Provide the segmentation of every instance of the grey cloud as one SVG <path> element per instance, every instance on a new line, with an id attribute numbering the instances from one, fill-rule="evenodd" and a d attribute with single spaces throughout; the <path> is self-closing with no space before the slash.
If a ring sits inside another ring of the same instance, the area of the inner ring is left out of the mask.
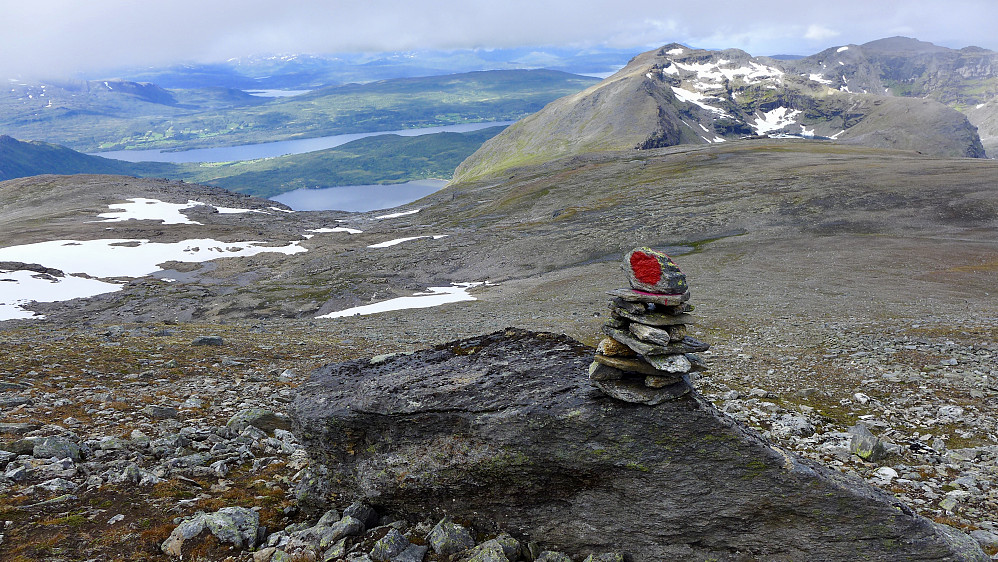
<path id="1" fill-rule="evenodd" d="M 718 0 L 709 4 L 667 1 L 549 0 L 431 0 L 299 1 L 249 0 L 48 0 L 44 2 L 6 2 L 0 28 L 0 76 L 31 75 L 51 76 L 131 65 L 157 65 L 188 61 L 206 62 L 253 54 L 475 48 L 541 45 L 609 46 L 634 48 L 636 52 L 673 41 L 706 48 L 738 47 L 757 55 L 783 53 L 809 54 L 836 44 L 859 43 L 901 33 L 950 47 L 974 45 L 998 50 L 994 24 L 998 19 L 998 3 L 991 0 L 952 0 L 944 4 L 933 0 L 842 0 L 832 3 L 805 3 L 776 0 L 766 3 Z"/>

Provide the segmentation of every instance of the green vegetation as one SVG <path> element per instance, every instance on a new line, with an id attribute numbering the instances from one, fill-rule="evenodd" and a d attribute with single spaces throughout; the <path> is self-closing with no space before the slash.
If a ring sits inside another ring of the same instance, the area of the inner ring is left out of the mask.
<path id="1" fill-rule="evenodd" d="M 466 133 L 439 133 L 414 137 L 404 137 L 396 135 L 382 135 L 361 139 L 335 148 L 304 154 L 219 165 L 202 165 L 195 172 L 177 176 L 184 180 L 194 181 L 254 195 L 267 197 L 301 188 L 321 188 L 344 185 L 357 185 L 395 183 L 430 178 L 450 178 L 458 164 L 480 147 L 482 143 L 502 131 L 502 126 Z"/>
<path id="2" fill-rule="evenodd" d="M 21 142 L 9 137 L 0 137 L 0 180 L 43 174 L 63 174 L 94 173 L 168 178 L 207 184 L 254 195 L 267 197 L 301 188 L 321 188 L 339 186 L 395 183 L 430 178 L 450 178 L 457 165 L 490 138 L 502 131 L 504 127 L 492 127 L 465 133 L 438 133 L 412 137 L 393 135 L 380 135 L 357 140 L 331 149 L 302 154 L 239 162 L 207 164 L 132 163 L 90 156 L 56 145 L 38 142 Z"/>
<path id="3" fill-rule="evenodd" d="M 555 99 L 579 91 L 598 81 L 594 78 L 547 70 L 513 70 L 476 72 L 430 77 L 397 79 L 324 88 L 305 95 L 288 98 L 258 98 L 232 89 L 166 90 L 153 86 L 120 81 L 79 83 L 59 86 L 16 86 L 0 94 L 0 131 L 15 137 L 57 143 L 81 151 L 139 149 L 187 148 L 243 144 L 359 132 L 383 131 L 474 122 L 514 120 L 538 110 Z"/>

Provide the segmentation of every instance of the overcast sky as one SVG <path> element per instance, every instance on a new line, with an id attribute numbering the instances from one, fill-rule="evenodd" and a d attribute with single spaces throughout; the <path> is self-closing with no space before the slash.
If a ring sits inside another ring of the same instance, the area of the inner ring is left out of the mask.
<path id="1" fill-rule="evenodd" d="M 0 0 L 0 76 L 54 77 L 83 72 L 95 78 L 102 70 L 129 65 L 153 66 L 182 62 L 208 62 L 255 54 L 275 54 L 513 47 L 518 46 L 600 46 L 634 48 L 635 54 L 672 41 L 702 48 L 740 48 L 754 55 L 812 54 L 827 47 L 903 35 L 954 48 L 974 45 L 998 51 L 998 0 L 837 0 L 832 2 L 719 0 L 677 2 L 669 0 L 163 0 Z"/>

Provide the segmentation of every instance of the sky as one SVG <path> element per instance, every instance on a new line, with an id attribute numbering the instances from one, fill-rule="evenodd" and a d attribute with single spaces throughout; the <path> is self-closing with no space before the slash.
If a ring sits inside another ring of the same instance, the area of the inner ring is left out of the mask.
<path id="1" fill-rule="evenodd" d="M 709 2 L 660 0 L 109 0 L 0 0 L 0 77 L 100 77 L 100 72 L 114 68 L 160 66 L 189 62 L 214 62 L 249 55 L 459 49 L 546 46 L 634 48 L 636 54 L 674 41 L 698 48 L 740 48 L 753 55 L 812 54 L 829 47 L 902 35 L 954 48 L 973 45 L 998 51 L 998 0 L 838 0 L 831 2 L 713 0 Z"/>

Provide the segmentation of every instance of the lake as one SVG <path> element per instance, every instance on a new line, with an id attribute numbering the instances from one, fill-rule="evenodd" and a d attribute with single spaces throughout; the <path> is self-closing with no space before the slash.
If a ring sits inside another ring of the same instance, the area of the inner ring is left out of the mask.
<path id="1" fill-rule="evenodd" d="M 502 121 L 498 122 L 471 123 L 434 127 L 346 134 L 312 138 L 233 146 L 197 149 L 175 152 L 159 150 L 127 150 L 91 153 L 91 155 L 131 162 L 165 162 L 182 163 L 205 162 L 226 162 L 256 159 L 303 153 L 327 149 L 355 140 L 375 135 L 394 134 L 402 136 L 416 136 L 444 132 L 468 132 L 496 126 L 509 126 L 513 121 Z"/>
<path id="2" fill-rule="evenodd" d="M 270 198 L 297 211 L 338 210 L 360 212 L 391 208 L 408 203 L 430 194 L 444 187 L 448 181 L 428 179 L 389 185 L 368 185 L 342 186 L 319 189 L 300 189 L 275 196 Z"/>

